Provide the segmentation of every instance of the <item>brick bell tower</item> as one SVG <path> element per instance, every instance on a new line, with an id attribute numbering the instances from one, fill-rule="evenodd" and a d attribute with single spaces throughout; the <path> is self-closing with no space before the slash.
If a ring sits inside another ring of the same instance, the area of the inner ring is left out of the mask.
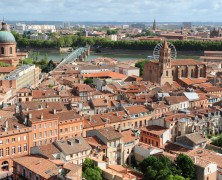
<path id="1" fill-rule="evenodd" d="M 160 74 L 160 85 L 163 86 L 167 81 L 170 84 L 174 83 L 173 82 L 172 70 L 171 65 L 171 47 L 170 49 L 166 40 L 164 40 L 162 48 L 160 50 L 159 62 Z"/>

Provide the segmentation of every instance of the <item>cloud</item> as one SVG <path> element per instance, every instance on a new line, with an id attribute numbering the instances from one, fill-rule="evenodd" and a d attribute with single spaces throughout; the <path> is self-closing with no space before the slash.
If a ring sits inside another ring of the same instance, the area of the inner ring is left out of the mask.
<path id="1" fill-rule="evenodd" d="M 82 0 L 16 0 L 8 0 L 6 1 L 0 1 L 0 5 L 1 9 L 0 13 L 0 17 L 4 17 L 9 20 L 43 20 L 66 21 L 111 21 L 142 22 L 151 22 L 155 18 L 159 21 L 165 22 L 198 21 L 219 21 L 222 14 L 221 7 L 222 9 L 222 0 L 151 0 Z"/>

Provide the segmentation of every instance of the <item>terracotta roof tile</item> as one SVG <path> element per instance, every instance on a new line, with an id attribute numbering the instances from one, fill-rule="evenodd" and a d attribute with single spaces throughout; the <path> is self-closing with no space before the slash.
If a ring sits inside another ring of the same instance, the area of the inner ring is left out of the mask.
<path id="1" fill-rule="evenodd" d="M 24 157 L 15 158 L 12 160 L 19 164 L 37 174 L 46 179 L 52 178 L 53 176 L 57 176 L 59 173 L 59 167 L 58 167 L 53 163 L 51 161 L 38 156 L 22 156 Z"/>

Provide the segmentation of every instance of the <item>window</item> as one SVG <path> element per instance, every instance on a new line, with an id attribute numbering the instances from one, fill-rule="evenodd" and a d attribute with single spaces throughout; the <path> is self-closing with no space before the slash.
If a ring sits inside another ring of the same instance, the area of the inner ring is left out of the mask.
<path id="1" fill-rule="evenodd" d="M 73 127 L 70 127 L 70 132 L 74 131 L 73 130 Z"/>
<path id="2" fill-rule="evenodd" d="M 41 129 L 41 124 L 39 124 L 39 129 Z"/>
<path id="3" fill-rule="evenodd" d="M 12 138 L 12 143 L 16 142 L 15 141 L 15 138 Z"/>
<path id="4" fill-rule="evenodd" d="M 42 145 L 42 141 L 39 141 L 39 145 L 41 146 Z"/>
<path id="5" fill-rule="evenodd" d="M 49 127 L 52 127 L 52 122 L 50 122 L 49 125 Z"/>
<path id="6" fill-rule="evenodd" d="M 0 140 L 0 145 L 4 144 L 3 143 L 3 140 Z"/>
<path id="7" fill-rule="evenodd" d="M 39 138 L 42 138 L 42 132 L 39 133 Z"/>
<path id="8" fill-rule="evenodd" d="M 80 126 L 80 130 L 82 130 L 82 123 Z"/>
<path id="9" fill-rule="evenodd" d="M 11 55 L 13 50 L 12 47 L 10 47 L 10 53 Z"/>
<path id="10" fill-rule="evenodd" d="M 50 130 L 50 136 L 52 136 L 52 130 Z"/>
<path id="11" fill-rule="evenodd" d="M 34 125 L 34 130 L 36 130 L 36 125 Z"/>
<path id="12" fill-rule="evenodd" d="M 45 122 L 44 127 L 45 128 L 47 128 L 47 124 Z"/>
<path id="13" fill-rule="evenodd" d="M 20 172 L 20 166 L 21 165 L 17 164 L 17 171 Z"/>
<path id="14" fill-rule="evenodd" d="M 191 78 L 195 77 L 194 76 L 194 70 L 192 68 L 191 73 Z"/>
<path id="15" fill-rule="evenodd" d="M 29 171 L 29 178 L 32 179 L 32 173 L 33 172 Z"/>
<path id="16" fill-rule="evenodd" d="M 15 146 L 13 146 L 12 149 L 12 155 L 16 153 Z"/>
<path id="17" fill-rule="evenodd" d="M 6 139 L 6 144 L 10 143 L 9 142 L 9 139 Z"/>
<path id="18" fill-rule="evenodd" d="M 47 137 L 47 131 L 44 131 L 44 137 Z"/>
<path id="19" fill-rule="evenodd" d="M 54 125 L 55 126 L 57 126 L 57 122 L 55 120 Z"/>
<path id="20" fill-rule="evenodd" d="M 36 133 L 34 133 L 34 139 L 36 139 Z"/>
<path id="21" fill-rule="evenodd" d="M 44 143 L 47 144 L 47 139 L 46 140 L 45 138 Z"/>
<path id="22" fill-rule="evenodd" d="M 166 76 L 168 76 L 168 71 L 166 71 Z"/>
<path id="23" fill-rule="evenodd" d="M 21 153 L 21 145 L 19 145 L 18 148 L 18 153 Z"/>
<path id="24" fill-rule="evenodd" d="M 65 132 L 68 132 L 68 128 L 65 128 Z"/>
<path id="25" fill-rule="evenodd" d="M 57 135 L 57 129 L 55 129 L 54 132 L 55 135 Z"/>
<path id="26" fill-rule="evenodd" d="M 6 156 L 10 155 L 9 154 L 9 147 L 7 147 L 6 150 Z"/>
<path id="27" fill-rule="evenodd" d="M 4 54 L 4 47 L 1 47 L 1 54 Z"/>
<path id="28" fill-rule="evenodd" d="M 25 134 L 24 139 L 25 142 L 27 140 L 27 136 Z"/>
<path id="29" fill-rule="evenodd" d="M 18 143 L 21 139 L 20 136 L 18 136 Z"/>
<path id="30" fill-rule="evenodd" d="M 0 157 L 3 157 L 3 149 L 0 149 Z"/>
<path id="31" fill-rule="evenodd" d="M 64 132 L 63 131 L 63 129 L 60 129 L 60 133 Z"/>

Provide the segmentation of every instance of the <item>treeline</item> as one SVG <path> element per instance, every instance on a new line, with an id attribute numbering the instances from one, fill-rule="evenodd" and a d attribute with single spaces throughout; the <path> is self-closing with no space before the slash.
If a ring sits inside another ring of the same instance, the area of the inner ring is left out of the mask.
<path id="1" fill-rule="evenodd" d="M 55 40 L 31 40 L 18 34 L 14 33 L 13 33 L 16 39 L 18 47 L 22 47 L 43 48 L 48 48 L 69 47 L 75 47 L 84 46 L 87 44 L 91 46 L 98 47 L 116 49 L 140 50 L 153 50 L 155 46 L 160 42 L 156 41 L 142 41 L 136 40 L 132 41 L 128 40 L 112 41 L 111 40 L 107 38 L 93 37 L 85 37 L 74 35 L 60 36 L 59 38 L 53 37 L 51 38 Z M 172 43 L 173 43 L 177 50 L 178 51 L 196 51 L 213 50 L 218 51 L 222 50 L 222 42 L 200 41 L 196 41 L 192 40 L 186 41 L 174 40 L 176 41 L 168 41 Z"/>

